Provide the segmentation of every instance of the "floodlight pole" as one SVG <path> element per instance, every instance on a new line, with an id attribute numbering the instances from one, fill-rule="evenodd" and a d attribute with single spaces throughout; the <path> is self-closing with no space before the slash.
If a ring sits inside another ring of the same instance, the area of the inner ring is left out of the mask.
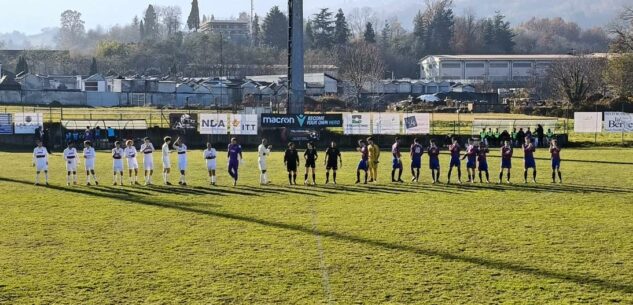
<path id="1" fill-rule="evenodd" d="M 288 67 L 288 107 L 287 112 L 291 114 L 302 114 L 304 111 L 305 82 L 304 81 L 304 55 L 303 32 L 303 0 L 288 0 L 289 16 Z"/>

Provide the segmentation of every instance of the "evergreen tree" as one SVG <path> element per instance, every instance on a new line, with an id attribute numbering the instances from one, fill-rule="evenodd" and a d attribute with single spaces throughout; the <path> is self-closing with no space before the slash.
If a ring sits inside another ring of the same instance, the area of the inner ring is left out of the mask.
<path id="1" fill-rule="evenodd" d="M 388 21 L 386 21 L 381 33 L 381 43 L 386 47 L 388 46 L 390 41 L 391 41 L 392 36 L 392 32 L 391 27 Z"/>
<path id="2" fill-rule="evenodd" d="M 144 38 L 150 40 L 154 40 L 158 38 L 158 21 L 156 12 L 153 6 L 149 5 L 145 13 L 144 22 Z"/>
<path id="3" fill-rule="evenodd" d="M 268 13 L 263 22 L 262 31 L 263 29 L 263 43 L 273 48 L 280 49 L 287 49 L 288 33 L 288 19 L 286 15 L 280 10 L 278 6 L 274 6 Z"/>
<path id="4" fill-rule="evenodd" d="M 173 64 L 170 69 L 170 75 L 172 76 L 176 76 L 177 74 L 177 67 L 176 63 L 173 63 Z"/>
<path id="5" fill-rule="evenodd" d="M 503 53 L 507 54 L 512 52 L 515 44 L 513 40 L 515 35 L 510 27 L 510 23 L 504 20 L 506 17 L 497 11 L 493 18 L 495 41 L 495 46 L 499 53 Z"/>
<path id="6" fill-rule="evenodd" d="M 145 39 L 145 32 L 144 23 L 141 19 L 139 27 L 140 39 L 143 40 Z"/>
<path id="7" fill-rule="evenodd" d="M 371 22 L 367 22 L 366 27 L 364 33 L 364 38 L 365 42 L 370 43 L 376 43 L 376 36 L 375 32 L 373 28 L 373 24 Z"/>
<path id="8" fill-rule="evenodd" d="M 25 73 L 29 73 L 29 69 L 27 61 L 25 57 L 24 56 L 20 56 L 18 59 L 18 60 L 15 71 L 16 74 Z"/>
<path id="9" fill-rule="evenodd" d="M 188 18 L 187 23 L 189 30 L 196 31 L 200 28 L 200 16 L 199 11 L 198 0 L 193 0 L 191 5 L 191 9 L 190 14 Z"/>
<path id="10" fill-rule="evenodd" d="M 336 21 L 335 20 L 334 38 L 334 42 L 338 45 L 343 45 L 348 43 L 351 36 L 351 30 L 342 9 L 339 9 L 335 17 Z"/>
<path id="11" fill-rule="evenodd" d="M 314 47 L 314 33 L 311 20 L 308 20 L 305 27 L 304 40 L 304 45 L 305 49 L 313 49 Z"/>
<path id="12" fill-rule="evenodd" d="M 98 73 L 98 69 L 97 62 L 95 57 L 93 57 L 92 60 L 90 67 L 90 71 L 89 74 L 92 75 L 96 74 Z"/>
<path id="13" fill-rule="evenodd" d="M 419 58 L 426 54 L 425 45 L 426 39 L 427 41 L 426 22 L 424 16 L 420 10 L 414 18 L 413 41 L 413 55 Z"/>
<path id="14" fill-rule="evenodd" d="M 316 49 L 328 49 L 332 47 L 334 43 L 334 32 L 335 28 L 334 25 L 334 21 L 332 18 L 332 13 L 326 8 L 314 15 L 314 20 L 312 21 L 313 41 L 313 47 Z"/>
<path id="15" fill-rule="evenodd" d="M 253 18 L 252 25 L 252 30 L 253 32 L 251 33 L 252 37 L 252 42 L 254 46 L 260 46 L 261 42 L 261 30 L 259 22 L 259 17 L 256 13 Z"/>

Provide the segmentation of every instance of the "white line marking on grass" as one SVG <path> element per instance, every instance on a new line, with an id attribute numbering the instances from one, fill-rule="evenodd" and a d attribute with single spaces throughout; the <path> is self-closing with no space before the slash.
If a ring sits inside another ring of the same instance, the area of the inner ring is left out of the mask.
<path id="1" fill-rule="evenodd" d="M 321 271 L 322 277 L 322 283 L 325 296 L 327 300 L 327 304 L 334 304 L 331 291 L 329 277 L 326 264 L 325 259 L 324 249 L 322 243 L 322 238 L 317 229 L 317 213 L 316 209 L 315 204 L 312 204 L 311 209 L 311 214 L 312 230 L 316 240 L 317 244 L 317 248 L 319 256 L 319 263 Z"/>

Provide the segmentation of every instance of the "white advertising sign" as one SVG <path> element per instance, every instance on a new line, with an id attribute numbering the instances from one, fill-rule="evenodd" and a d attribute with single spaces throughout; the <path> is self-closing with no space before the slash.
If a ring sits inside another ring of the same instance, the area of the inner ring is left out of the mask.
<path id="1" fill-rule="evenodd" d="M 396 135 L 401 134 L 401 118 L 399 113 L 373 113 L 373 125 L 372 123 L 373 128 L 372 130 L 373 134 Z"/>
<path id="2" fill-rule="evenodd" d="M 426 113 L 419 113 L 413 114 L 404 114 L 404 118 L 403 120 L 404 124 L 405 134 L 411 135 L 422 134 L 430 134 L 430 114 Z"/>
<path id="3" fill-rule="evenodd" d="M 37 128 L 43 128 L 43 113 L 15 113 L 13 119 L 15 128 L 14 129 L 15 134 L 34 134 Z"/>
<path id="4" fill-rule="evenodd" d="M 633 114 L 629 113 L 619 112 L 604 112 L 604 130 L 607 132 L 633 132 Z"/>
<path id="5" fill-rule="evenodd" d="M 229 123 L 230 131 L 231 135 L 258 135 L 258 115 L 254 114 L 230 114 Z"/>
<path id="6" fill-rule="evenodd" d="M 575 112 L 574 115 L 574 132 L 579 133 L 600 133 L 602 130 L 602 112 Z"/>
<path id="7" fill-rule="evenodd" d="M 371 135 L 371 113 L 344 113 L 343 116 L 343 126 L 345 135 Z"/>
<path id="8" fill-rule="evenodd" d="M 199 130 L 200 134 L 217 135 L 226 135 L 228 132 L 228 115 L 224 113 L 217 114 L 200 114 L 199 119 Z"/>

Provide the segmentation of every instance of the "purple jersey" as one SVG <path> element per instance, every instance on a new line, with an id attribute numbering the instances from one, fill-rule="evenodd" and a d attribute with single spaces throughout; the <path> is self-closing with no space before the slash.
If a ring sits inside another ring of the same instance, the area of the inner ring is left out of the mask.
<path id="1" fill-rule="evenodd" d="M 439 161 L 439 148 L 435 147 L 430 147 L 428 153 L 431 161 Z"/>
<path id="2" fill-rule="evenodd" d="M 394 143 L 392 146 L 392 153 L 394 158 L 400 158 L 401 156 L 400 148 L 398 143 Z"/>
<path id="3" fill-rule="evenodd" d="M 513 149 L 510 147 L 505 147 L 505 146 L 501 148 L 501 152 L 502 156 L 503 159 L 508 160 L 512 159 L 513 153 Z"/>
<path id="4" fill-rule="evenodd" d="M 486 162 L 487 160 L 487 154 L 489 151 L 489 149 L 487 148 L 480 148 L 477 155 L 478 157 L 478 162 Z"/>
<path id="5" fill-rule="evenodd" d="M 362 146 L 360 149 L 361 155 L 361 160 L 363 160 L 367 161 L 369 158 L 369 152 L 367 147 L 366 146 Z"/>
<path id="6" fill-rule="evenodd" d="M 228 146 L 229 160 L 231 162 L 237 163 L 239 160 L 239 156 L 242 151 L 242 149 L 240 145 L 236 144 L 231 144 Z"/>
<path id="7" fill-rule="evenodd" d="M 467 148 L 466 153 L 469 160 L 474 160 L 478 153 L 478 148 L 472 145 L 469 145 Z"/>
<path id="8" fill-rule="evenodd" d="M 524 143 L 523 147 L 524 153 L 525 158 L 532 158 L 534 157 L 533 153 L 534 153 L 536 149 L 535 148 L 532 144 L 527 144 L 526 146 Z"/>
<path id="9" fill-rule="evenodd" d="M 454 159 L 459 159 L 460 155 L 460 153 L 461 147 L 458 145 L 460 144 L 453 144 L 449 146 L 450 154 L 451 152 L 451 157 Z"/>
<path id="10" fill-rule="evenodd" d="M 554 148 L 550 148 L 551 158 L 552 160 L 559 161 L 560 159 L 560 153 L 561 149 L 557 147 L 552 147 Z"/>
<path id="11" fill-rule="evenodd" d="M 417 160 L 421 159 L 422 156 L 424 152 L 423 147 L 419 144 L 413 144 L 410 149 L 410 151 L 412 159 Z"/>

